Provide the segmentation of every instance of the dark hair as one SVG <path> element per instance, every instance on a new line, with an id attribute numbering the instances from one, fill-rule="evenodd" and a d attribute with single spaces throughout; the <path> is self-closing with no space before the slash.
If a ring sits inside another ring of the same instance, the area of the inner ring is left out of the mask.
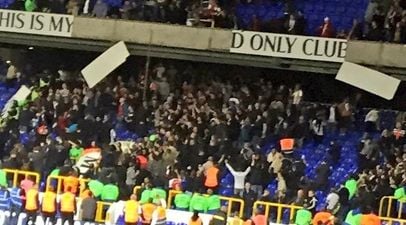
<path id="1" fill-rule="evenodd" d="M 198 211 L 194 211 L 192 216 L 191 219 L 193 221 L 197 221 L 199 218 L 199 212 Z"/>

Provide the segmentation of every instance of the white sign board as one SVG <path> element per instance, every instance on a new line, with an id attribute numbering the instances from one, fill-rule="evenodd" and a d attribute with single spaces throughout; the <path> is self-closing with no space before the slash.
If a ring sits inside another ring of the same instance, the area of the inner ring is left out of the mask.
<path id="1" fill-rule="evenodd" d="M 346 54 L 347 40 L 343 39 L 325 38 L 305 36 L 291 35 L 245 31 L 234 30 L 231 45 L 230 52 L 235 53 L 266 56 L 310 60 L 333 62 L 343 62 Z"/>
<path id="2" fill-rule="evenodd" d="M 400 80 L 392 77 L 383 73 L 373 70 L 363 66 L 348 62 L 344 62 L 341 66 L 336 77 L 336 79 L 369 92 L 379 96 L 388 100 L 391 100 L 394 96 L 397 89 L 400 83 Z"/>
<path id="3" fill-rule="evenodd" d="M 126 59 L 130 54 L 124 42 L 121 41 L 108 49 L 104 52 L 97 58 L 84 68 L 81 72 L 87 83 L 90 88 L 94 87 L 97 83 L 101 81 L 115 69 L 123 63 L 124 63 Z"/>
<path id="4" fill-rule="evenodd" d="M 70 15 L 58 14 L 41 13 L 9 10 L 0 9 L 0 32 L 10 32 L 32 34 L 54 36 L 71 37 L 73 25 L 74 17 Z"/>

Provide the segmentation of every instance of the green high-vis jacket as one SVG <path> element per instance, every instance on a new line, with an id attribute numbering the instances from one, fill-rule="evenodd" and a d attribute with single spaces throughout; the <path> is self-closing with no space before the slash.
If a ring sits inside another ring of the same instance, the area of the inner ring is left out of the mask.
<path id="1" fill-rule="evenodd" d="M 112 184 L 108 184 L 104 186 L 102 191 L 101 196 L 102 201 L 117 201 L 119 196 L 119 189 L 117 185 Z"/>
<path id="2" fill-rule="evenodd" d="M 312 214 L 309 210 L 305 209 L 301 209 L 297 211 L 295 220 L 295 224 L 298 225 L 310 225 L 312 220 Z"/>
<path id="3" fill-rule="evenodd" d="M 194 194 L 191 199 L 189 210 L 192 211 L 201 211 L 206 212 L 207 208 L 207 197 L 203 196 L 199 194 Z"/>
<path id="4" fill-rule="evenodd" d="M 406 187 L 400 187 L 396 189 L 394 194 L 394 198 L 398 200 L 399 202 L 406 203 Z"/>
<path id="5" fill-rule="evenodd" d="M 345 220 L 345 224 L 352 225 L 360 225 L 361 221 L 361 218 L 362 214 L 358 211 L 360 210 L 352 210 L 348 212 L 346 217 Z"/>
<path id="6" fill-rule="evenodd" d="M 141 194 L 140 203 L 143 204 L 148 202 L 150 198 L 154 197 L 153 196 L 152 194 L 153 194 L 151 189 L 145 189 Z"/>
<path id="7" fill-rule="evenodd" d="M 153 198 L 153 202 L 156 203 L 160 202 L 160 199 L 166 199 L 166 197 L 167 195 L 165 190 L 158 188 L 153 188 L 151 191 L 151 197 Z"/>
<path id="8" fill-rule="evenodd" d="M 192 196 L 189 194 L 184 193 L 180 193 L 175 196 L 174 203 L 177 209 L 178 208 L 183 209 L 187 209 L 189 208 Z"/>
<path id="9" fill-rule="evenodd" d="M 207 210 L 216 210 L 220 209 L 221 205 L 221 203 L 220 199 L 218 195 L 211 195 L 207 197 L 207 204 L 208 206 Z"/>

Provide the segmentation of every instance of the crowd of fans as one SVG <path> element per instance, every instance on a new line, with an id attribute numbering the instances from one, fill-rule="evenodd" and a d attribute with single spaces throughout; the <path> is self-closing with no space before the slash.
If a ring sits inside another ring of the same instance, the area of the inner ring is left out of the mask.
<path id="1" fill-rule="evenodd" d="M 196 0 L 192 1 L 174 0 L 127 0 L 123 1 L 111 0 L 70 0 L 66 1 L 56 0 L 49 1 L 39 0 L 17 0 L 11 3 L 7 0 L 1 3 L 2 7 L 20 10 L 45 12 L 89 16 L 101 18 L 116 18 L 157 22 L 195 26 L 213 26 L 227 28 L 304 35 L 314 35 L 324 37 L 348 38 L 349 39 L 406 43 L 406 4 L 404 0 L 370 0 L 365 13 L 365 18 L 354 18 L 353 25 L 349 31 L 334 27 L 334 23 L 339 21 L 332 21 L 328 16 L 315 31 L 308 31 L 306 17 L 300 9 L 296 10 L 292 1 L 285 0 L 286 7 L 284 16 L 280 18 L 274 18 L 269 21 L 263 21 L 257 16 L 253 14 L 249 25 L 243 24 L 241 20 L 235 11 L 237 3 L 248 6 L 262 3 L 254 1 L 220 1 L 212 0 L 206 1 Z"/>
<path id="2" fill-rule="evenodd" d="M 278 145 L 271 149 L 262 149 L 270 140 L 295 139 L 297 149 L 310 140 L 320 145 L 327 134 L 348 135 L 350 131 L 360 129 L 353 126 L 353 119 L 357 112 L 355 104 L 347 98 L 331 106 L 302 103 L 307 90 L 298 85 L 291 88 L 284 85 L 274 86 L 271 80 L 261 79 L 254 82 L 241 76 L 228 81 L 209 74 L 197 77 L 192 74 L 205 74 L 190 67 L 181 72 L 174 66 L 157 63 L 146 81 L 144 72 L 140 72 L 139 76 L 123 77 L 117 74 L 109 76 L 105 81 L 90 90 L 78 74 L 63 70 L 53 73 L 48 71 L 32 76 L 24 76 L 24 71 L 12 65 L 8 67 L 6 81 L 10 86 L 17 82 L 35 86 L 27 101 L 14 104 L 0 131 L 0 146 L 3 168 L 35 171 L 45 177 L 50 174 L 87 178 L 97 181 L 109 187 L 106 191 L 110 197 L 100 196 L 100 200 L 111 201 L 129 198 L 135 186 L 142 186 L 143 190 L 155 187 L 180 189 L 191 193 L 205 193 L 209 189 L 219 194 L 220 178 L 230 171 L 234 177 L 234 197 L 241 198 L 245 201 L 244 218 L 251 217 L 253 203 L 258 200 L 303 206 L 314 214 L 318 205 L 324 207 L 343 221 L 348 211 L 358 208 L 368 212 L 377 210 L 380 197 L 394 194 L 395 190 L 406 186 L 406 154 L 404 149 L 405 123 L 404 114 L 400 112 L 393 130 L 384 130 L 378 139 L 374 136 L 379 130 L 379 110 L 370 110 L 365 119 L 365 135 L 359 146 L 359 170 L 342 187 L 330 187 L 329 177 L 335 164 L 342 158 L 340 143 L 331 143 L 329 156 L 318 166 L 316 178 L 312 180 L 306 176 L 306 168 L 313 166 L 306 163 L 306 159 L 295 154 L 285 154 Z M 102 161 L 86 164 L 85 173 L 76 164 L 82 151 L 95 148 L 101 149 Z M 125 146 L 116 141 L 122 130 L 135 134 L 131 140 L 135 143 Z M 315 191 L 325 191 L 329 193 L 326 202 L 317 202 Z M 268 183 L 277 179 L 277 193 L 272 193 L 266 189 Z"/>

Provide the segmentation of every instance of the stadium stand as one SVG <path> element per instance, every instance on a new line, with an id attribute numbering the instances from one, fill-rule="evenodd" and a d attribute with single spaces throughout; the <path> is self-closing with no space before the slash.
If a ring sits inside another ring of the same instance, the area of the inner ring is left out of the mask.
<path id="1" fill-rule="evenodd" d="M 5 81 L 0 98 L 4 105 L 20 84 L 33 84 L 32 92 L 26 100 L 13 103 L 2 122 L 3 126 L 0 132 L 2 155 L 1 185 L 12 189 L 1 192 L 12 197 L 0 198 L 3 209 L 13 209 L 13 191 L 18 189 L 25 200 L 21 206 L 30 218 L 35 216 L 38 210 L 45 212 L 36 201 L 38 192 L 44 192 L 50 202 L 55 202 L 50 193 L 60 194 L 58 207 L 47 209 L 53 212 L 59 211 L 62 219 L 70 220 L 73 212 L 82 210 L 86 220 L 101 222 L 105 220 L 112 220 L 125 209 L 141 209 L 141 217 L 120 217 L 130 224 L 140 220 L 145 224 L 167 222 L 171 224 L 178 221 L 166 220 L 160 206 L 215 214 L 213 224 L 222 224 L 225 215 L 245 220 L 250 218 L 257 224 L 261 224 L 262 219 L 285 224 L 293 222 L 301 214 L 316 218 L 328 216 L 325 222 L 332 225 L 331 215 L 338 225 L 351 219 L 354 214 L 362 220 L 375 220 L 378 214 L 382 221 L 401 224 L 405 216 L 406 155 L 404 148 L 405 123 L 403 112 L 359 108 L 355 99 L 342 99 L 337 104 L 329 105 L 304 102 L 307 90 L 299 85 L 290 88 L 285 85 L 274 86 L 272 80 L 262 79 L 251 83 L 249 78 L 219 79 L 211 80 L 210 75 L 187 81 L 190 75 L 200 73 L 189 66 L 182 72 L 175 67 L 157 63 L 146 81 L 141 72 L 138 80 L 134 77 L 112 76 L 92 90 L 75 74 L 62 70 L 57 73 L 44 72 L 30 76 L 28 70 L 19 75 L 13 65 L 4 64 Z M 80 206 L 76 210 L 70 192 L 86 203 L 86 209 L 92 210 L 89 217 Z M 312 225 L 319 223 L 315 218 Z"/>
<path id="2" fill-rule="evenodd" d="M 76 0 L 62 1 L 43 1 L 29 0 L 23 1 L 1 0 L 0 7 L 10 9 L 30 11 L 58 13 L 106 18 L 138 20 L 196 26 L 203 26 L 260 31 L 276 33 L 284 33 L 315 36 L 344 38 L 360 40 L 383 41 L 406 43 L 406 4 L 404 0 L 381 1 L 369 0 L 360 0 L 354 1 L 344 0 L 340 1 L 334 0 L 248 0 L 236 1 L 196 0 L 192 1 L 174 0 L 128 0 L 124 1 L 118 0 L 95 0 L 80 1 Z"/>

